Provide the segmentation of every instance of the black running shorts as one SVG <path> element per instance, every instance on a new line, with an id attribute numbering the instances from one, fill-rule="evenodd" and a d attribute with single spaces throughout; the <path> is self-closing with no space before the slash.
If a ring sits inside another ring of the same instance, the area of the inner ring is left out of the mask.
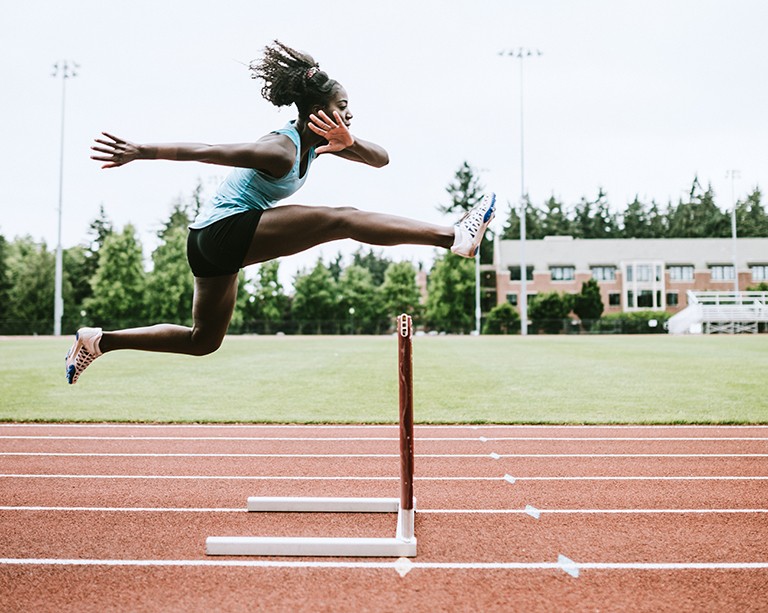
<path id="1" fill-rule="evenodd" d="M 190 229 L 187 244 L 187 259 L 195 277 L 212 277 L 236 274 L 242 266 L 264 210 L 251 210 L 227 217 L 201 229 Z"/>

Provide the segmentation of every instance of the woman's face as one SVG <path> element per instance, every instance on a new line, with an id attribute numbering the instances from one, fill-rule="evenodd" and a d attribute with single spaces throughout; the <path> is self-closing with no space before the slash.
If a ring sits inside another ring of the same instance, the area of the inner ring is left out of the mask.
<path id="1" fill-rule="evenodd" d="M 349 108 L 349 103 L 346 90 L 340 85 L 337 84 L 334 88 L 327 106 L 324 110 L 332 119 L 334 111 L 338 112 L 346 126 L 349 127 L 353 116 Z"/>

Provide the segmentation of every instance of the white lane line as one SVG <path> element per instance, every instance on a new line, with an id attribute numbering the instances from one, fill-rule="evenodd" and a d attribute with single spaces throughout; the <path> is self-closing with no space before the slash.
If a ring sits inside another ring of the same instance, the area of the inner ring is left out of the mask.
<path id="1" fill-rule="evenodd" d="M 104 457 L 171 458 L 307 458 L 320 459 L 359 458 L 399 458 L 400 454 L 389 453 L 373 454 L 314 454 L 308 453 L 300 454 L 278 453 L 121 453 L 103 452 L 88 453 L 66 452 L 0 452 L 1 457 Z M 490 453 L 492 454 L 414 454 L 418 458 L 486 458 L 497 460 L 505 458 L 763 458 L 768 457 L 768 453 L 679 453 L 658 453 L 597 454 L 593 453 L 575 454 L 571 453 L 505 454 Z"/>
<path id="2" fill-rule="evenodd" d="M 399 560 L 390 562 L 307 561 L 210 559 L 181 560 L 163 559 L 153 560 L 131 559 L 80 559 L 36 558 L 0 558 L 0 565 L 37 566 L 53 565 L 57 566 L 170 567 L 249 567 L 274 568 L 371 569 L 385 569 L 398 570 Z M 656 571 L 697 570 L 715 571 L 726 570 L 759 570 L 768 569 L 768 562 L 688 562 L 666 563 L 640 562 L 612 563 L 594 562 L 569 562 L 575 570 L 633 570 Z M 562 562 L 425 562 L 411 561 L 408 569 L 442 570 L 563 570 Z"/>
<path id="3" fill-rule="evenodd" d="M 94 431 L 103 430 L 135 430 L 139 431 L 166 430 L 188 430 L 195 433 L 207 430 L 222 432 L 230 430 L 239 435 L 234 440 L 251 437 L 243 437 L 243 433 L 249 431 L 273 432 L 283 430 L 288 432 L 305 431 L 328 431 L 341 432 L 353 430 L 372 431 L 398 431 L 397 424 L 201 424 L 81 423 L 33 423 L 16 422 L 0 424 L 0 432 L 23 429 L 61 431 L 82 429 Z M 415 424 L 415 432 L 441 432 L 446 431 L 450 433 L 466 431 L 503 431 L 524 433 L 551 430 L 565 431 L 569 433 L 607 431 L 628 431 L 647 432 L 652 435 L 660 430 L 671 432 L 688 433 L 717 431 L 738 433 L 750 431 L 763 435 L 768 429 L 768 425 L 763 424 L 697 425 L 672 425 L 658 424 L 642 425 L 624 424 L 604 425 L 510 424 L 506 425 L 492 424 L 471 426 L 459 424 L 435 425 Z M 570 436 L 556 437 L 508 436 L 499 440 L 527 440 L 581 440 Z M 698 440 L 703 437 L 674 437 L 659 437 L 659 440 Z M 475 436 L 466 440 L 493 439 L 489 437 Z M 739 440 L 732 437 L 724 436 L 713 440 Z M 587 436 L 583 440 L 612 440 Z M 648 437 L 638 436 L 638 440 L 655 440 Z M 210 438 L 227 440 L 225 436 L 214 436 Z M 762 440 L 758 437 L 745 437 L 749 439 Z M 252 437 L 257 439 L 274 437 Z M 627 437 L 631 440 L 636 437 Z"/>
<path id="4" fill-rule="evenodd" d="M 232 424 L 211 423 L 207 424 L 193 423 L 156 423 L 152 424 L 119 422 L 111 423 L 49 423 L 27 422 L 7 422 L 0 424 L 0 428 L 92 428 L 97 429 L 101 428 L 172 429 L 297 429 L 360 429 L 397 428 L 397 423 L 385 424 L 302 424 L 254 423 Z M 569 424 L 478 424 L 474 425 L 456 424 L 433 425 L 427 424 L 415 424 L 416 429 L 468 429 L 472 430 L 499 429 L 521 429 L 525 430 L 546 429 L 569 429 L 573 430 L 584 429 L 592 430 L 603 429 L 631 429 L 644 430 L 665 429 L 672 430 L 695 429 L 768 429 L 768 424 Z"/>
<path id="5" fill-rule="evenodd" d="M 525 509 L 416 509 L 417 514 L 527 514 L 531 516 L 549 514 L 577 515 L 582 514 L 768 514 L 768 509 L 711 509 L 707 508 L 695 509 L 542 509 L 527 505 Z"/>
<path id="6" fill-rule="evenodd" d="M 288 442 L 292 441 L 301 442 L 367 442 L 387 442 L 398 441 L 399 437 L 313 437 L 247 436 L 112 436 L 69 435 L 0 435 L 0 440 L 72 440 L 95 441 L 219 441 Z M 524 442 L 528 441 L 541 442 L 662 442 L 668 441 L 711 442 L 734 441 L 768 441 L 768 437 L 482 437 L 433 437 L 419 436 L 418 441 L 443 442 Z"/>
<path id="7" fill-rule="evenodd" d="M 0 478 L 19 479 L 96 479 L 171 480 L 227 480 L 280 481 L 400 481 L 400 476 L 285 476 L 263 475 L 134 475 L 94 474 L 30 474 L 9 473 L 0 474 Z M 767 481 L 768 476 L 595 476 L 546 476 L 514 477 L 507 475 L 503 477 L 491 476 L 431 476 L 414 477 L 414 481 L 503 481 L 513 483 L 517 481 L 715 481 L 719 480 L 732 481 Z"/>
<path id="8" fill-rule="evenodd" d="M 711 509 L 707 508 L 691 509 L 540 509 L 529 505 L 524 509 L 417 509 L 417 514 L 449 515 L 530 515 L 538 519 L 538 515 L 581 515 L 624 514 L 628 515 L 639 514 L 768 514 L 768 509 Z M 19 512 L 85 512 L 148 513 L 248 513 L 245 507 L 240 508 L 150 507 L 110 507 L 62 506 L 0 506 L 0 511 Z"/>

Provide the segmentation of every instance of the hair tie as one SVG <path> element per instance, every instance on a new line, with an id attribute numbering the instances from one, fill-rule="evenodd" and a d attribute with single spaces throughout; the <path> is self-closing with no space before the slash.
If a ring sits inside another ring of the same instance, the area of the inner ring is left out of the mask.
<path id="1" fill-rule="evenodd" d="M 311 67 L 307 70 L 305 74 L 305 78 L 308 80 L 312 78 L 319 70 L 319 67 L 316 65 Z"/>

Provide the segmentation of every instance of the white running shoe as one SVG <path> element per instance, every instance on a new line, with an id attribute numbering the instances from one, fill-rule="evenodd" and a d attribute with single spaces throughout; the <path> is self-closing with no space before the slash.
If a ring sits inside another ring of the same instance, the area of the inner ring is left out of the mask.
<path id="1" fill-rule="evenodd" d="M 480 203 L 465 214 L 455 226 L 455 240 L 451 250 L 454 254 L 464 257 L 470 258 L 474 257 L 482 240 L 486 229 L 495 216 L 495 194 L 492 193 L 483 197 Z"/>
<path id="2" fill-rule="evenodd" d="M 96 358 L 102 355 L 99 345 L 102 335 L 102 328 L 86 328 L 78 329 L 75 336 L 75 341 L 65 357 L 65 373 L 68 384 L 75 384 L 82 373 Z"/>

